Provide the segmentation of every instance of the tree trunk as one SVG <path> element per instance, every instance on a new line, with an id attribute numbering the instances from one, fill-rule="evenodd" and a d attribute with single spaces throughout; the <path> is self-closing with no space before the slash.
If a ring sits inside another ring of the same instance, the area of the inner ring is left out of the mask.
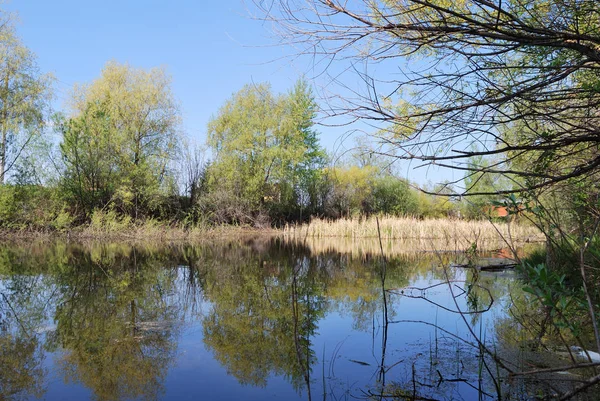
<path id="1" fill-rule="evenodd" d="M 0 185 L 3 185 L 4 181 L 6 161 L 7 134 L 8 128 L 8 106 L 7 102 L 8 98 L 9 80 L 9 73 L 7 72 L 5 77 L 4 84 L 4 99 L 2 99 L 2 116 L 1 129 L 0 152 Z"/>
<path id="2" fill-rule="evenodd" d="M 3 119 L 2 126 L 2 136 L 0 144 L 0 185 L 3 185 L 4 181 L 5 166 L 6 146 L 6 124 L 4 120 Z"/>

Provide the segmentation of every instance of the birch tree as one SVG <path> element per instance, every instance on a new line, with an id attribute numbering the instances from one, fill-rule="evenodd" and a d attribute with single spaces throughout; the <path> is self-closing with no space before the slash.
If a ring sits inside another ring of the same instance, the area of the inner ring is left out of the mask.
<path id="1" fill-rule="evenodd" d="M 26 47 L 16 35 L 14 26 L 11 21 L 4 21 L 0 26 L 0 184 L 4 183 L 8 174 L 18 161 L 25 148 L 43 131 L 44 126 L 45 114 L 48 109 L 51 89 L 51 77 L 40 73 L 36 63 L 35 55 Z"/>

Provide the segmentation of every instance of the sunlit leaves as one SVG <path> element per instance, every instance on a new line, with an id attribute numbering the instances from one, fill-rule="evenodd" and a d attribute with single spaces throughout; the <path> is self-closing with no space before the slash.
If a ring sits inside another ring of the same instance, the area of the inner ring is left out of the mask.
<path id="1" fill-rule="evenodd" d="M 73 113 L 70 119 L 62 122 L 60 126 L 63 137 L 61 148 L 66 166 L 64 185 L 68 193 L 88 215 L 97 207 L 105 207 L 111 202 L 125 212 L 137 216 L 141 208 L 152 204 L 152 198 L 163 189 L 169 170 L 169 163 L 176 155 L 179 138 L 180 112 L 170 88 L 170 79 L 163 69 L 139 70 L 127 65 L 110 62 L 103 69 L 101 77 L 88 85 L 77 85 L 73 92 L 72 103 Z"/>
<path id="2" fill-rule="evenodd" d="M 0 185 L 7 179 L 6 175 L 17 162 L 25 149 L 40 136 L 44 126 L 44 120 L 50 97 L 51 76 L 40 74 L 36 63 L 35 56 L 28 48 L 24 46 L 16 35 L 14 26 L 11 21 L 0 20 Z"/>
<path id="3" fill-rule="evenodd" d="M 231 97 L 221 108 L 217 116 L 210 121 L 208 129 L 208 143 L 215 153 L 215 161 L 211 168 L 212 186 L 227 190 L 230 197 L 243 199 L 254 211 L 265 204 L 274 208 L 279 204 L 288 206 L 288 211 L 292 210 L 300 204 L 311 202 L 301 198 L 311 198 L 311 187 L 318 178 L 315 174 L 323 165 L 326 156 L 320 147 L 313 126 L 316 113 L 316 105 L 311 90 L 305 82 L 300 80 L 288 94 L 273 94 L 268 84 L 247 85 Z"/>

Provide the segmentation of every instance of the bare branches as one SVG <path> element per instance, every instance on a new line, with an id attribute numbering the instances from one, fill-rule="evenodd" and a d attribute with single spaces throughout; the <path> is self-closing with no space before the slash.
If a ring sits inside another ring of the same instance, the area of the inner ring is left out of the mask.
<path id="1" fill-rule="evenodd" d="M 419 160 L 434 166 L 445 160 L 445 167 L 458 168 L 470 155 L 468 149 L 476 143 L 481 150 L 477 154 L 509 160 L 514 152 L 524 151 L 530 162 L 545 162 L 543 174 L 514 168 L 515 159 L 498 166 L 498 173 L 530 178 L 524 188 L 541 188 L 569 178 L 593 174 L 598 171 L 597 157 L 600 143 L 600 25 L 592 16 L 598 13 L 597 5 L 593 0 L 548 2 L 536 0 L 525 3 L 518 0 L 454 2 L 419 0 L 345 2 L 332 0 L 257 1 L 257 6 L 265 12 L 263 18 L 274 23 L 283 43 L 299 43 L 313 58 L 326 61 L 325 68 L 348 96 L 339 96 L 328 109 L 332 116 L 345 116 L 368 123 L 377 131 L 376 137 L 397 148 L 396 156 L 402 159 Z M 334 72 L 336 63 L 363 64 L 365 72 L 357 72 L 364 87 L 362 91 L 345 82 L 348 70 L 340 76 Z M 383 64 L 387 75 L 369 74 L 368 64 Z M 563 162 L 574 153 L 580 157 Z"/>

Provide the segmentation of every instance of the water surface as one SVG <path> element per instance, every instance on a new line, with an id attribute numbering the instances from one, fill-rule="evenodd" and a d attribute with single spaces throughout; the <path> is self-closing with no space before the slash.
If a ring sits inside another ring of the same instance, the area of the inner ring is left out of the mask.
<path id="1" fill-rule="evenodd" d="M 338 252 L 333 245 L 316 250 L 301 244 L 287 244 L 275 239 L 252 240 L 202 245 L 52 244 L 0 244 L 0 399 L 93 400 L 174 400 L 185 399 L 230 400 L 459 399 L 528 399 L 548 392 L 555 375 L 533 381 L 508 378 L 492 354 L 509 355 L 504 361 L 511 369 L 524 370 L 538 363 L 536 354 L 519 351 L 528 335 L 510 310 L 517 308 L 536 314 L 513 272 L 487 273 L 447 266 L 461 256 L 455 253 L 409 252 L 385 255 L 355 247 L 349 252 Z"/>

